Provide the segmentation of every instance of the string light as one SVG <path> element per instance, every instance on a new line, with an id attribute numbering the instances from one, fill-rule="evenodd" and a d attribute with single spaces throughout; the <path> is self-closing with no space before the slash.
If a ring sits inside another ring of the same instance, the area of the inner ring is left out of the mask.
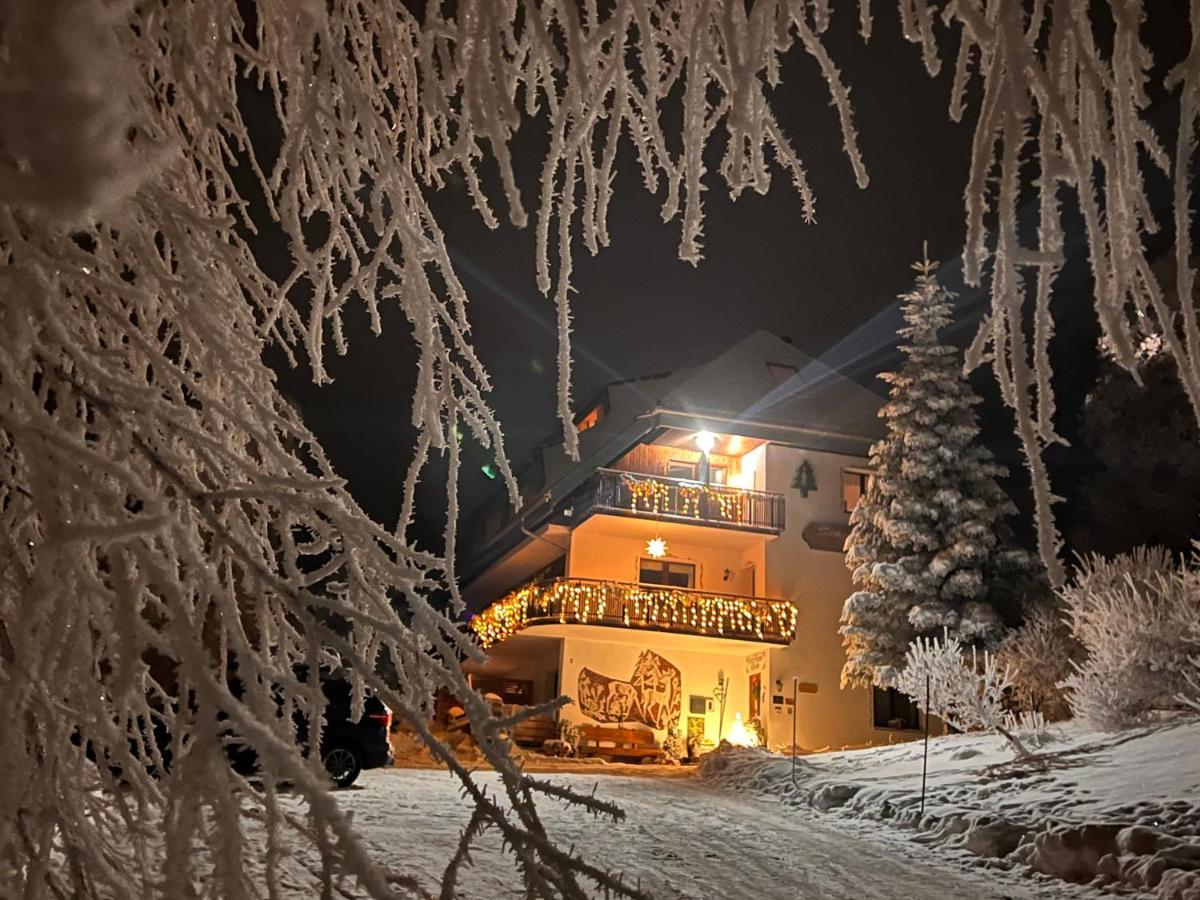
<path id="1" fill-rule="evenodd" d="M 743 523 L 747 505 L 745 501 L 748 490 L 720 485 L 685 484 L 673 485 L 651 478 L 638 478 L 623 475 L 622 481 L 629 493 L 629 507 L 631 512 L 647 512 L 653 515 L 668 514 L 700 519 L 716 517 L 729 522 Z M 702 515 L 702 502 L 705 498 L 709 501 L 705 506 L 707 515 Z"/>
<path id="2" fill-rule="evenodd" d="M 469 620 L 469 625 L 485 647 L 493 646 L 532 624 L 595 624 L 641 628 L 649 628 L 777 643 L 790 643 L 796 632 L 796 609 L 790 602 L 600 580 L 564 578 L 520 587 Z"/>

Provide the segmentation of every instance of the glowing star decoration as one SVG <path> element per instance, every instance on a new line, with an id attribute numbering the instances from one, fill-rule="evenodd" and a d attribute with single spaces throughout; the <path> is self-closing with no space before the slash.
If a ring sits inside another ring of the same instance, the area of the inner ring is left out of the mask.
<path id="1" fill-rule="evenodd" d="M 666 556 L 668 549 L 666 540 L 656 536 L 648 541 L 646 545 L 646 553 L 651 557 L 655 559 L 660 559 Z"/>
<path id="2" fill-rule="evenodd" d="M 759 740 L 757 734 L 744 725 L 741 712 L 736 712 L 727 739 L 731 745 L 742 747 L 759 747 Z"/>

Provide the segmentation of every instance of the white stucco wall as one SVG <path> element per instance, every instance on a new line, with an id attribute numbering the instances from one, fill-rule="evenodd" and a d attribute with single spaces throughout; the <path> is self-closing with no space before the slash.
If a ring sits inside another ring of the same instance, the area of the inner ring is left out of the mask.
<path id="1" fill-rule="evenodd" d="M 711 742 L 717 742 L 719 727 L 727 737 L 736 712 L 749 719 L 749 676 L 746 659 L 761 651 L 757 646 L 709 638 L 590 626 L 565 626 L 561 629 L 569 635 L 563 639 L 561 682 L 563 692 L 573 698 L 577 695 L 579 673 L 583 667 L 612 678 L 628 681 L 633 673 L 639 654 L 645 650 L 651 650 L 665 658 L 680 670 L 682 685 L 679 724 L 680 733 L 686 736 L 690 695 L 712 697 L 719 672 L 723 672 L 730 684 L 722 727 L 720 723 L 719 704 L 714 700 L 713 709 L 704 713 L 706 736 Z M 573 703 L 563 709 L 562 716 L 571 722 L 594 723 Z M 656 739 L 665 737 L 666 729 L 655 731 Z"/>
<path id="2" fill-rule="evenodd" d="M 575 530 L 568 555 L 567 576 L 574 578 L 589 578 L 628 582 L 638 582 L 640 558 L 646 557 L 646 541 L 659 535 L 668 541 L 667 559 L 696 565 L 697 590 L 730 593 L 749 593 L 749 582 L 744 573 L 749 565 L 756 569 L 756 593 L 761 595 L 765 538 L 734 531 L 610 516 L 594 516 Z"/>
<path id="3" fill-rule="evenodd" d="M 786 498 L 786 531 L 766 547 L 767 594 L 792 600 L 798 608 L 797 637 L 789 647 L 770 651 L 769 693 L 774 693 L 776 679 L 782 682 L 785 696 L 790 699 L 793 676 L 817 685 L 817 694 L 798 696 L 797 744 L 807 750 L 888 742 L 910 738 L 910 733 L 873 728 L 870 692 L 863 689 L 843 690 L 838 686 L 845 655 L 838 630 L 842 605 L 853 589 L 842 552 L 813 550 L 801 536 L 809 522 L 846 523 L 849 515 L 843 509 L 841 489 L 843 468 L 864 468 L 866 459 L 770 444 L 766 452 L 764 489 L 783 493 Z M 787 703 L 778 711 L 768 695 L 767 714 L 768 741 L 773 747 L 791 743 L 792 719 Z M 811 464 L 818 488 L 804 497 L 792 484 L 796 470 L 805 459 Z"/>

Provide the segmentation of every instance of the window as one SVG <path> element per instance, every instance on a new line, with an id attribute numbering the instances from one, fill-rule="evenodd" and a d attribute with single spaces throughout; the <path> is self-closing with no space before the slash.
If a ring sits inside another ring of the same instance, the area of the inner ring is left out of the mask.
<path id="1" fill-rule="evenodd" d="M 872 476 L 870 472 L 864 470 L 844 469 L 842 473 L 842 491 L 844 511 L 848 513 L 854 509 L 868 490 Z"/>
<path id="2" fill-rule="evenodd" d="M 604 404 L 599 404 L 593 408 L 576 422 L 577 431 L 582 432 L 586 431 L 596 426 L 603 420 L 606 412 Z"/>
<path id="3" fill-rule="evenodd" d="M 918 709 L 911 698 L 893 688 L 886 689 L 876 686 L 872 688 L 873 714 L 873 727 L 901 730 L 916 730 L 921 728 Z"/>
<path id="4" fill-rule="evenodd" d="M 782 384 L 798 374 L 798 369 L 793 365 L 782 363 L 767 362 L 766 365 L 769 372 L 777 384 Z"/>
<path id="5" fill-rule="evenodd" d="M 727 484 L 727 466 L 722 466 L 710 465 L 708 482 L 722 485 Z"/>
<path id="6" fill-rule="evenodd" d="M 695 568 L 693 564 L 643 558 L 640 560 L 639 581 L 644 584 L 661 585 L 689 589 L 695 587 Z"/>
<path id="7" fill-rule="evenodd" d="M 667 462 L 667 477 L 672 478 L 692 481 L 696 480 L 696 475 L 697 467 L 695 462 L 674 459 Z"/>

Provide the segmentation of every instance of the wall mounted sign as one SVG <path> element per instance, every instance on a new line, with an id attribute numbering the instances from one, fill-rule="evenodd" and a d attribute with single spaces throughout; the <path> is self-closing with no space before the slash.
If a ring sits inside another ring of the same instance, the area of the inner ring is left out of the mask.
<path id="1" fill-rule="evenodd" d="M 802 537 L 809 547 L 815 550 L 842 553 L 844 549 L 845 542 L 850 532 L 850 527 L 848 523 L 833 522 L 810 522 L 802 532 Z"/>

